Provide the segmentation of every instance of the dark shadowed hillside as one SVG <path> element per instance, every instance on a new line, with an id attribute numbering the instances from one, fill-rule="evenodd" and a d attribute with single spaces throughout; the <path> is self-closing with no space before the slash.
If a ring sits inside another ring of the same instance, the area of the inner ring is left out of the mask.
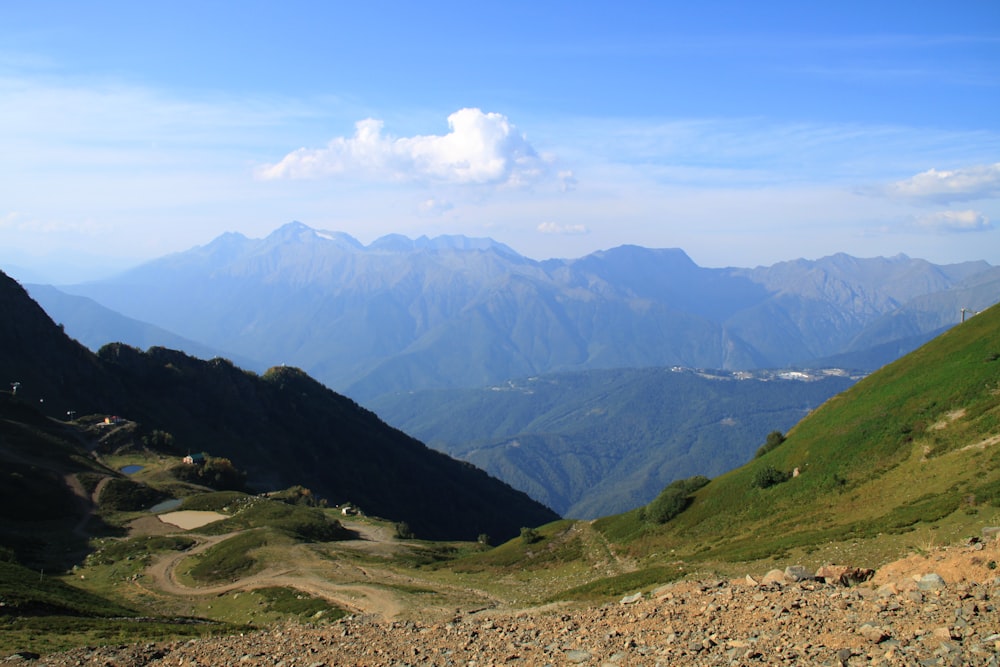
<path id="1" fill-rule="evenodd" d="M 556 518 L 555 513 L 470 465 L 458 462 L 385 425 L 373 414 L 293 368 L 277 367 L 261 376 L 240 369 L 222 359 L 203 361 L 160 347 L 145 352 L 119 344 L 106 345 L 97 356 L 66 336 L 15 281 L 0 273 L 0 305 L 4 314 L 0 328 L 0 376 L 16 383 L 16 399 L 63 420 L 68 411 L 117 415 L 172 435 L 173 453 L 204 452 L 227 458 L 248 473 L 249 482 L 262 491 L 301 484 L 333 502 L 352 501 L 368 513 L 407 523 L 419 537 L 476 539 L 483 532 L 501 540 L 516 534 L 522 526 L 538 525 Z"/>

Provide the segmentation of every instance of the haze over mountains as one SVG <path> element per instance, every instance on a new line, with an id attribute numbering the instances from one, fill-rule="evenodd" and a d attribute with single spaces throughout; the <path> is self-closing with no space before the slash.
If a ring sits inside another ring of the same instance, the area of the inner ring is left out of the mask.
<path id="1" fill-rule="evenodd" d="M 411 239 L 392 234 L 365 246 L 346 234 L 318 231 L 293 221 L 260 240 L 230 232 L 203 246 L 152 261 L 108 280 L 64 287 L 63 291 L 91 299 L 119 313 L 264 367 L 284 363 L 299 366 L 328 386 L 363 402 L 389 393 L 427 388 L 480 387 L 507 379 L 565 370 L 661 366 L 732 369 L 774 368 L 831 364 L 871 369 L 883 365 L 961 319 L 961 309 L 980 310 L 995 302 L 1000 291 L 1000 270 L 982 261 L 941 266 L 906 257 L 859 259 L 845 255 L 783 262 L 770 267 L 717 269 L 699 267 L 681 250 L 623 246 L 572 260 L 534 261 L 495 241 L 457 236 Z"/>
<path id="2" fill-rule="evenodd" d="M 701 371 L 676 368 L 646 368 L 579 371 L 545 375 L 480 389 L 444 389 L 401 393 L 381 398 L 370 405 L 384 420 L 439 450 L 480 467 L 569 518 L 591 519 L 626 511 L 649 502 L 674 480 L 697 476 L 715 477 L 748 462 L 772 431 L 785 432 L 829 398 L 851 386 L 858 379 L 841 372 L 796 373 Z"/>

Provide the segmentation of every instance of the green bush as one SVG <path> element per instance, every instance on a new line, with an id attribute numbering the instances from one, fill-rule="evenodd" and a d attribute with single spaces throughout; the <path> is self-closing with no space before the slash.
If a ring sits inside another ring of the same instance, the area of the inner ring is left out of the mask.
<path id="1" fill-rule="evenodd" d="M 765 489 L 784 482 L 791 478 L 791 473 L 779 470 L 773 466 L 769 465 L 758 470 L 754 475 L 752 482 L 752 486 L 756 488 Z"/>
<path id="2" fill-rule="evenodd" d="M 759 458 L 784 443 L 786 438 L 780 431 L 772 431 L 767 437 L 764 445 L 759 448 L 755 454 L 755 458 Z"/>
<path id="3" fill-rule="evenodd" d="M 709 482 L 708 478 L 700 475 L 682 480 L 676 480 L 669 485 L 650 503 L 642 510 L 642 519 L 652 523 L 661 524 L 668 522 L 686 509 L 691 501 L 690 496 Z"/>
<path id="4" fill-rule="evenodd" d="M 523 543 L 528 544 L 533 544 L 541 540 L 542 538 L 541 534 L 536 529 L 528 527 L 522 527 L 520 531 L 520 537 Z"/>

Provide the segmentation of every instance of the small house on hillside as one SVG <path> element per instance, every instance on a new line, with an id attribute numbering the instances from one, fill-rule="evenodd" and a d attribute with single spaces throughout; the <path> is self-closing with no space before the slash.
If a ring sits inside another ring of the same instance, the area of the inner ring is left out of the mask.
<path id="1" fill-rule="evenodd" d="M 205 453 L 196 453 L 194 454 L 190 454 L 184 457 L 183 462 L 188 465 L 201 465 L 205 463 L 206 457 Z"/>

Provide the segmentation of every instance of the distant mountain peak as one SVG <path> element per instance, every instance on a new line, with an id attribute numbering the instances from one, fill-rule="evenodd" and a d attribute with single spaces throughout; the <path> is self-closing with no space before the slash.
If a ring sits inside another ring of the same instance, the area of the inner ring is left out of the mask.
<path id="1" fill-rule="evenodd" d="M 485 250 L 495 250 L 507 255 L 520 258 L 520 254 L 508 246 L 487 237 L 470 237 L 462 235 L 442 235 L 434 237 L 429 237 L 425 235 L 412 239 L 400 234 L 390 234 L 381 237 L 372 242 L 366 249 L 374 251 L 386 251 L 407 252 L 417 250 L 460 250 L 464 251 Z"/>
<path id="2" fill-rule="evenodd" d="M 272 244 L 303 243 L 316 243 L 331 242 L 343 249 L 354 251 L 362 250 L 364 246 L 356 239 L 347 233 L 336 231 L 318 230 L 298 221 L 292 221 L 280 227 L 266 237 L 265 242 Z"/>

